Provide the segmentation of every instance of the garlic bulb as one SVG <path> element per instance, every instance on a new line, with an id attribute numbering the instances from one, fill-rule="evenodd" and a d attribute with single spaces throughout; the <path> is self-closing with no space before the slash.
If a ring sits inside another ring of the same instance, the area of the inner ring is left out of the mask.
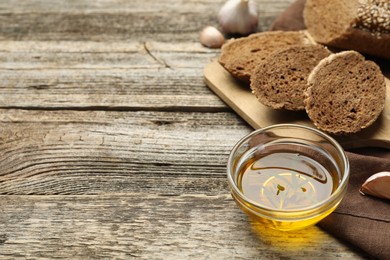
<path id="1" fill-rule="evenodd" d="M 243 35 L 247 35 L 256 31 L 258 24 L 258 15 L 256 3 L 252 0 L 228 0 L 222 7 L 219 12 L 218 18 L 221 26 L 224 32 L 233 34 L 236 33 Z"/>
<path id="2" fill-rule="evenodd" d="M 224 37 L 220 31 L 214 27 L 210 26 L 206 26 L 200 33 L 200 42 L 205 46 L 211 48 L 220 48 L 223 44 L 225 40 Z"/>
<path id="3" fill-rule="evenodd" d="M 362 186 L 360 190 L 360 191 L 363 195 L 368 194 L 379 198 L 390 199 L 390 172 L 381 172 L 375 174 L 368 178 Z"/>

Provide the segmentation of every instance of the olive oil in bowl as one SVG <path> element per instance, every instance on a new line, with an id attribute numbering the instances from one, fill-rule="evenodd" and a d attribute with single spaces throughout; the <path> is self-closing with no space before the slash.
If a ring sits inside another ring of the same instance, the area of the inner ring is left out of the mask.
<path id="1" fill-rule="evenodd" d="M 331 213 L 339 204 L 345 193 L 349 176 L 349 162 L 342 148 L 334 139 L 320 131 L 309 127 L 289 124 L 280 124 L 257 130 L 246 136 L 237 143 L 230 154 L 227 168 L 228 178 L 232 196 L 240 208 L 251 217 L 268 227 L 285 231 L 298 229 L 313 225 Z"/>
<path id="2" fill-rule="evenodd" d="M 279 151 L 258 158 L 254 157 L 249 160 L 242 166 L 238 175 L 238 186 L 241 191 L 248 199 L 268 208 L 276 210 L 290 210 L 306 208 L 326 200 L 335 190 L 338 186 L 339 180 L 338 174 L 334 170 L 330 171 L 316 161 L 309 157 L 298 153 L 294 153 Z"/>

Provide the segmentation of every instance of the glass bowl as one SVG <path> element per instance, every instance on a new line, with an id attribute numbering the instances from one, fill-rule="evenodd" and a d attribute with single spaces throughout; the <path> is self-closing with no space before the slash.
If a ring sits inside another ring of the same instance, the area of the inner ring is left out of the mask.
<path id="1" fill-rule="evenodd" d="M 240 208 L 251 217 L 270 228 L 287 231 L 299 229 L 313 225 L 334 211 L 341 201 L 346 191 L 349 175 L 349 162 L 342 147 L 330 136 L 316 129 L 305 126 L 290 124 L 279 124 L 257 130 L 242 138 L 233 148 L 228 159 L 227 174 L 232 196 Z"/>

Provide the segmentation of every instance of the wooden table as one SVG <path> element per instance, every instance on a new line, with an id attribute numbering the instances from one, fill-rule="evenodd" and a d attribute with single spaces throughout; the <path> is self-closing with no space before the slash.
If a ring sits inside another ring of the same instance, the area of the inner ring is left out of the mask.
<path id="1" fill-rule="evenodd" d="M 217 25 L 217 13 L 224 1 L 206 0 L 179 1 L 169 0 L 93 0 L 64 1 L 42 0 L 1 0 L 0 8 L 0 259 L 66 258 L 71 259 L 127 259 L 133 257 L 148 259 L 230 259 L 234 258 L 307 259 L 363 258 L 363 254 L 316 227 L 292 233 L 283 233 L 267 230 L 249 220 L 236 206 L 229 194 L 225 170 L 228 154 L 235 142 L 253 129 L 220 100 L 204 83 L 202 71 L 205 65 L 218 56 L 219 51 L 202 47 L 198 41 L 198 33 L 205 25 Z M 291 0 L 258 0 L 260 15 L 259 30 L 266 30 L 273 19 L 288 6 Z"/>

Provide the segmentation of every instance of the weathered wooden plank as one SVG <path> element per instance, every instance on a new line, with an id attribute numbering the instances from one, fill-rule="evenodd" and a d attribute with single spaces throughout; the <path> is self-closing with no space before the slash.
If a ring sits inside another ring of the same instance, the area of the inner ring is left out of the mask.
<path id="1" fill-rule="evenodd" d="M 206 194 L 215 194 L 226 193 L 226 163 L 228 154 L 234 143 L 251 130 L 244 122 L 233 113 L 138 112 L 74 111 L 37 111 L 3 110 L 0 114 L 0 194 L 90 194 L 144 192 L 171 194 L 191 193 Z"/>
<path id="2" fill-rule="evenodd" d="M 136 13 L 141 12 L 153 12 L 165 10 L 175 10 L 185 12 L 193 11 L 204 12 L 211 9 L 219 9 L 226 0 L 217 0 L 209 1 L 201 0 L 179 1 L 175 1 L 176 6 L 172 4 L 172 0 L 161 0 L 157 2 L 154 2 L 150 0 L 134 0 L 130 1 L 126 0 L 96 0 L 92 2 L 88 0 L 80 0 L 71 2 L 40 0 L 19 0 L 16 6 L 13 0 L 4 0 L 0 2 L 0 13 L 6 13 L 10 12 L 14 13 L 29 12 L 80 12 L 86 10 L 93 12 L 104 11 L 109 13 L 124 12 L 132 12 Z M 289 3 L 293 2 L 293 0 L 257 0 L 258 8 L 261 12 L 268 13 L 276 12 L 284 9 Z"/>
<path id="3" fill-rule="evenodd" d="M 0 59 L 1 69 L 14 71 L 15 70 L 41 70 L 46 69 L 50 70 L 57 69 L 107 69 L 124 68 L 122 69 L 153 68 L 162 67 L 160 63 L 147 52 L 143 43 L 135 42 L 118 42 L 114 44 L 109 44 L 93 42 L 25 42 L 15 41 L 7 42 L 1 43 L 0 52 Z"/>
<path id="4" fill-rule="evenodd" d="M 200 43 L 193 43 L 189 42 L 174 44 L 175 45 L 158 42 L 132 42 L 134 41 L 109 43 L 93 42 L 88 41 L 84 42 L 18 41 L 2 41 L 0 48 L 0 59 L 1 69 L 12 70 L 29 70 L 34 69 L 38 70 L 47 69 L 51 70 L 56 69 L 113 69 L 120 68 L 124 69 L 161 68 L 168 67 L 172 69 L 179 68 L 202 68 L 213 59 L 217 58 L 219 51 L 203 47 Z"/>
<path id="5" fill-rule="evenodd" d="M 11 1 L 2 1 L 0 8 L 0 40 L 90 40 L 99 41 L 131 39 L 145 40 L 152 39 L 169 42 L 179 42 L 191 39 L 197 42 L 197 35 L 201 28 L 209 24 L 217 25 L 217 14 L 224 1 L 182 1 L 174 4 L 170 1 L 140 1 L 125 1 L 97 1 L 93 4 L 88 1 L 65 2 L 57 1 L 53 3 L 48 1 L 19 1 L 17 6 Z M 261 19 L 259 25 L 259 30 L 266 30 L 276 15 L 280 13 L 292 0 L 263 0 L 258 2 Z"/>
<path id="6" fill-rule="evenodd" d="M 165 109 L 177 107 L 201 109 L 209 107 L 224 108 L 226 106 L 204 85 L 202 67 L 218 55 L 218 51 L 208 49 L 203 47 L 198 43 L 189 43 L 177 44 L 170 48 L 168 44 L 157 42 L 146 43 L 134 42 L 118 42 L 114 44 L 108 44 L 96 42 L 38 42 L 34 41 L 22 42 L 5 42 L 0 47 L 0 107 L 27 108 L 70 108 L 95 107 L 113 109 L 125 109 L 130 110 L 157 107 Z"/>
<path id="7" fill-rule="evenodd" d="M 133 257 L 144 259 L 181 259 L 185 258 L 206 259 L 300 259 L 304 258 L 315 259 L 361 259 L 359 255 L 340 242 L 333 239 L 327 234 L 316 227 L 289 233 L 283 233 L 264 229 L 257 223 L 248 221 L 246 217 L 236 206 L 229 195 L 209 196 L 200 195 L 162 196 L 145 193 L 135 193 L 124 196 L 0 196 L 0 257 L 5 258 L 46 258 L 99 259 L 104 258 L 127 259 Z"/>
<path id="8" fill-rule="evenodd" d="M 152 109 L 200 109 L 213 108 L 226 110 L 226 105 L 208 89 L 203 80 L 201 68 L 197 69 L 190 68 L 180 69 L 163 68 L 158 70 L 149 68 L 132 70 L 131 74 L 127 69 L 58 69 L 51 70 L 0 70 L 0 107 L 7 108 L 97 108 L 129 110 Z"/>
<path id="9" fill-rule="evenodd" d="M 13 0 L 4 0 L 0 2 L 0 13 L 6 13 L 10 12 L 15 13 L 24 13 L 29 12 L 33 13 L 46 12 L 56 13 L 60 12 L 65 13 L 80 13 L 87 10 L 91 12 L 99 12 L 103 11 L 109 13 L 134 12 L 132 13 L 149 12 L 155 12 L 167 10 L 173 10 L 185 12 L 194 11 L 203 12 L 208 10 L 211 8 L 218 8 L 223 4 L 224 0 L 205 1 L 205 0 L 176 1 L 174 6 L 172 0 L 161 0 L 157 2 L 149 0 L 134 0 L 130 1 L 126 0 L 98 0 L 92 1 L 86 0 L 82 0 L 67 2 L 56 0 L 19 0 L 17 6 Z M 271 8 L 273 6 L 284 5 L 291 0 L 275 0 L 274 2 L 271 0 L 260 0 L 260 2 L 271 4 Z"/>

